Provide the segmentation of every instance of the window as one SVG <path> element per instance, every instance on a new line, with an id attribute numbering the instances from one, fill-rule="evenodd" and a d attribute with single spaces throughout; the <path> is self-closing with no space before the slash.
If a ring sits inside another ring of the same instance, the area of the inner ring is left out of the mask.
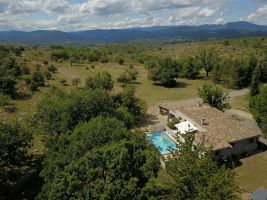
<path id="1" fill-rule="evenodd" d="M 220 151 L 218 150 L 216 151 L 215 152 L 215 156 L 220 156 Z"/>
<path id="2" fill-rule="evenodd" d="M 255 143 L 254 142 L 254 138 L 250 138 L 252 139 L 249 139 L 249 144 Z"/>

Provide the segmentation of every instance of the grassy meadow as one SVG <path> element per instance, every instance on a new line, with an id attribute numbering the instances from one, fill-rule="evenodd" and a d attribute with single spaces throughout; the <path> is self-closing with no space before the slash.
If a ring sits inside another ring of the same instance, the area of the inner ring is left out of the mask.
<path id="1" fill-rule="evenodd" d="M 152 45 L 138 44 L 118 44 L 108 45 L 100 48 L 105 49 L 109 54 L 109 63 L 92 62 L 94 63 L 84 62 L 76 63 L 71 66 L 69 61 L 64 61 L 56 62 L 51 59 L 51 54 L 52 50 L 48 47 L 39 47 L 37 48 L 27 47 L 22 56 L 16 58 L 18 63 L 25 62 L 32 72 L 35 70 L 35 64 L 41 65 L 41 70 L 45 69 L 47 65 L 43 65 L 46 60 L 50 66 L 52 64 L 59 69 L 58 71 L 47 84 L 50 86 L 41 88 L 37 92 L 33 93 L 27 90 L 24 83 L 18 84 L 19 90 L 24 94 L 22 98 L 17 99 L 13 102 L 18 110 L 14 113 L 6 113 L 0 108 L 0 115 L 6 118 L 16 118 L 22 115 L 26 115 L 30 116 L 34 111 L 36 105 L 51 88 L 56 87 L 67 91 L 73 89 L 72 83 L 72 79 L 76 78 L 80 78 L 81 82 L 80 86 L 83 86 L 86 78 L 95 74 L 100 71 L 106 71 L 110 73 L 115 82 L 114 92 L 120 91 L 122 88 L 120 84 L 116 82 L 116 78 L 127 68 L 132 65 L 137 69 L 139 73 L 136 85 L 137 96 L 145 101 L 149 105 L 168 99 L 177 100 L 183 100 L 197 97 L 197 88 L 211 80 L 203 78 L 205 72 L 199 79 L 191 80 L 178 78 L 176 88 L 168 88 L 158 85 L 154 85 L 153 82 L 147 79 L 147 71 L 144 66 L 136 61 L 135 55 L 141 53 L 145 55 L 163 57 L 170 57 L 173 59 L 178 59 L 182 57 L 196 55 L 198 51 L 204 48 L 214 48 L 221 56 L 242 58 L 242 57 L 253 54 L 260 56 L 260 50 L 255 45 L 257 39 L 237 39 L 226 42 L 222 40 L 215 41 L 197 42 L 160 45 L 156 44 Z M 240 105 L 246 107 L 246 99 L 242 97 L 233 100 L 233 107 Z M 123 65 L 119 65 L 115 60 L 118 55 L 124 58 L 125 61 Z M 67 84 L 63 86 L 59 81 L 66 78 Z M 260 45 L 266 45 L 266 39 L 264 42 Z M 224 91 L 229 91 L 226 87 Z"/>

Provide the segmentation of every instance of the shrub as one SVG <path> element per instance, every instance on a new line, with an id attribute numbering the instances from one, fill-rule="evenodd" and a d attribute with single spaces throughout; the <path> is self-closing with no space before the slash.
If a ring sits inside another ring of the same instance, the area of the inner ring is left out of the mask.
<path id="1" fill-rule="evenodd" d="M 0 93 L 0 106 L 5 106 L 10 105 L 11 98 L 9 96 L 2 93 Z"/>
<path id="2" fill-rule="evenodd" d="M 174 121 L 169 121 L 167 124 L 167 125 L 170 129 L 175 130 L 176 129 L 175 125 L 178 123 Z"/>
<path id="3" fill-rule="evenodd" d="M 103 63 L 108 63 L 109 61 L 108 57 L 101 57 L 100 62 Z"/>
<path id="4" fill-rule="evenodd" d="M 60 83 L 63 85 L 66 85 L 67 81 L 66 79 L 60 79 Z"/>
<path id="5" fill-rule="evenodd" d="M 99 89 L 112 90 L 113 86 L 113 81 L 111 75 L 107 72 L 100 72 L 95 75 L 97 76 L 87 78 L 86 81 L 86 87 L 90 89 Z"/>
<path id="6" fill-rule="evenodd" d="M 230 106 L 227 100 L 229 98 L 228 94 L 224 94 L 223 90 L 214 85 L 204 84 L 201 89 L 200 87 L 198 90 L 198 94 L 200 98 L 202 98 L 204 103 L 208 103 L 211 106 L 216 108 L 222 110 L 229 108 Z"/>
<path id="7" fill-rule="evenodd" d="M 53 72 L 51 73 L 56 73 L 57 72 L 57 68 L 53 65 L 51 65 L 48 67 L 48 71 Z"/>
<path id="8" fill-rule="evenodd" d="M 38 88 L 39 87 L 45 86 L 45 78 L 43 74 L 39 71 L 35 71 L 32 75 L 30 79 L 24 79 L 26 80 L 26 84 L 29 85 L 31 91 L 36 91 Z"/>
<path id="9" fill-rule="evenodd" d="M 77 86 L 81 83 L 81 79 L 79 78 L 75 78 L 73 79 L 72 80 L 72 85 L 76 87 L 79 87 Z"/>
<path id="10" fill-rule="evenodd" d="M 123 65 L 124 61 L 124 58 L 120 56 L 117 56 L 119 57 L 115 57 L 117 58 L 115 59 L 118 64 Z"/>

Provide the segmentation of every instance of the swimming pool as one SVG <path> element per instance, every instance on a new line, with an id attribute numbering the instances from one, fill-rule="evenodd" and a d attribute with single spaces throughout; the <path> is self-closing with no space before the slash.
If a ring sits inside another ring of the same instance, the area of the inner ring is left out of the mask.
<path id="1" fill-rule="evenodd" d="M 177 147 L 175 143 L 169 138 L 169 136 L 162 131 L 156 131 L 158 132 L 154 132 L 149 138 L 153 143 L 159 150 L 162 155 L 170 153 L 169 148 L 177 149 Z"/>

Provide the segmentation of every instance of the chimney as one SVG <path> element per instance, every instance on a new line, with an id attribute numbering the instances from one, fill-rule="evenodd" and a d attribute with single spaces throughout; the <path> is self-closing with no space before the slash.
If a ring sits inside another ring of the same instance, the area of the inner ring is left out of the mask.
<path id="1" fill-rule="evenodd" d="M 201 125 L 205 125 L 206 123 L 206 122 L 205 118 L 201 118 Z"/>
<path id="2" fill-rule="evenodd" d="M 202 106 L 202 102 L 200 101 L 197 102 L 197 107 L 201 107 Z"/>

